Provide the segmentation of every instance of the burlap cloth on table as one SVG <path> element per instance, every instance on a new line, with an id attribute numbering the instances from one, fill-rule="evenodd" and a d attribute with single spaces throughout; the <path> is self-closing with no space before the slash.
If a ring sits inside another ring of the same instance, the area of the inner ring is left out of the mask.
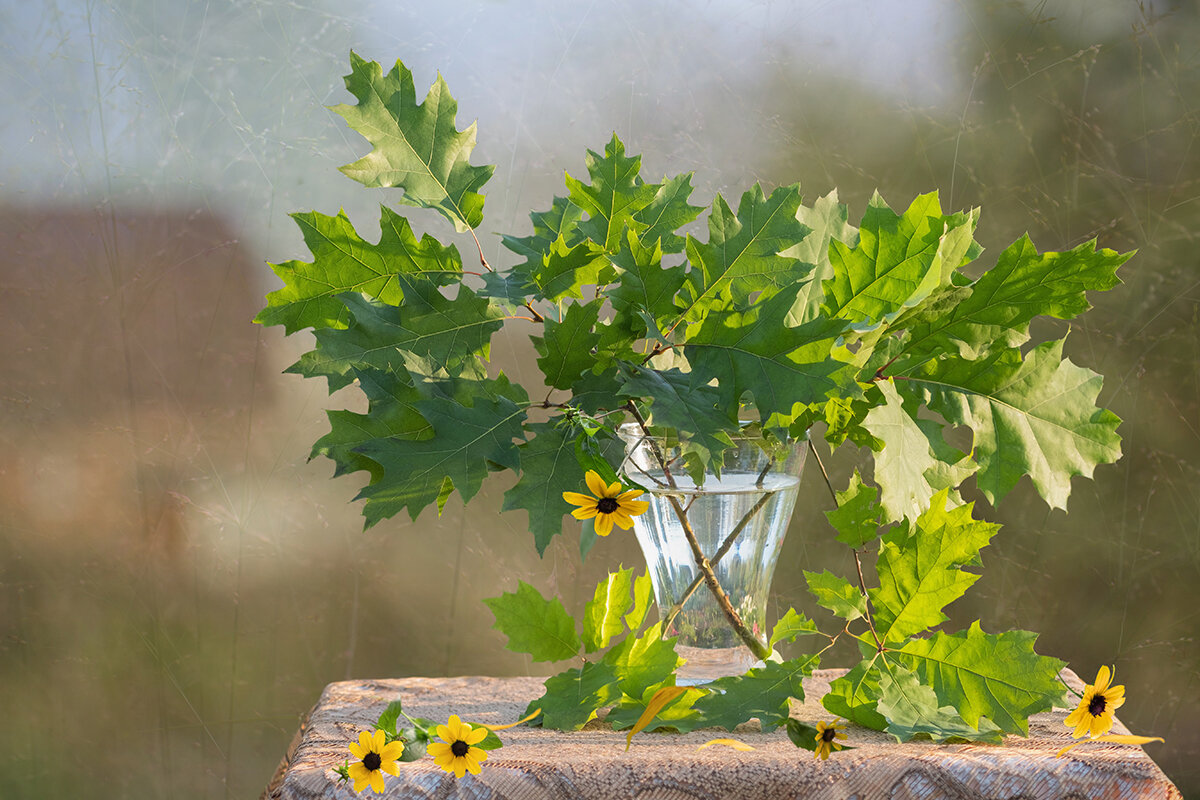
<path id="1" fill-rule="evenodd" d="M 626 797 L 641 800 L 763 800 L 781 798 L 849 799 L 1020 798 L 1024 800 L 1093 798 L 1173 800 L 1181 795 L 1140 747 L 1088 743 L 1059 759 L 1054 754 L 1071 741 L 1062 710 L 1032 717 L 1029 738 L 1008 737 L 1002 745 L 938 745 L 927 742 L 897 743 L 886 734 L 850 725 L 848 743 L 855 748 L 821 761 L 791 744 L 782 728 L 772 732 L 703 730 L 685 734 L 640 733 L 627 753 L 624 735 L 594 721 L 582 731 L 566 733 L 522 726 L 502 732 L 505 747 L 490 754 L 480 775 L 458 779 L 438 768 L 429 757 L 402 765 L 400 777 L 386 777 L 386 798 L 470 798 L 480 800 L 609 800 Z M 441 721 L 456 713 L 465 721 L 499 724 L 515 721 L 542 689 L 540 678 L 461 677 L 338 682 L 329 685 L 310 714 L 263 797 L 272 800 L 357 797 L 349 784 L 338 784 L 332 770 L 348 756 L 347 746 L 361 729 L 369 729 L 387 704 L 399 696 L 409 714 Z M 794 704 L 792 716 L 810 723 L 831 717 L 816 701 L 843 670 L 820 670 L 805 684 L 809 701 Z M 697 751 L 706 740 L 733 737 L 757 748 L 751 753 L 716 746 Z M 1079 689 L 1083 685 L 1072 672 L 1064 676 Z M 361 797 L 375 796 L 368 788 Z"/>

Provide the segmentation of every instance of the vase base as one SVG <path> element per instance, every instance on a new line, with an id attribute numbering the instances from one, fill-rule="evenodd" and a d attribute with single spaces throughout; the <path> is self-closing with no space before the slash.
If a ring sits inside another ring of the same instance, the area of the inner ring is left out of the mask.
<path id="1" fill-rule="evenodd" d="M 700 648 L 680 645 L 675 648 L 678 655 L 686 659 L 686 663 L 678 668 L 676 674 L 676 686 L 694 686 L 706 684 L 723 677 L 741 675 L 761 663 L 746 646 L 723 648 Z"/>

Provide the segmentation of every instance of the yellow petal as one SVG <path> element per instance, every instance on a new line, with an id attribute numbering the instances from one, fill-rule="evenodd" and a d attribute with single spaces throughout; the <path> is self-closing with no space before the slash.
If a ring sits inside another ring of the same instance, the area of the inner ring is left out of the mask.
<path id="1" fill-rule="evenodd" d="M 379 794 L 383 794 L 386 788 L 383 773 L 377 770 L 371 773 L 370 780 L 370 785 L 373 791 Z"/>
<path id="2" fill-rule="evenodd" d="M 589 490 L 598 498 L 605 496 L 605 492 L 607 488 L 606 484 L 602 477 L 594 470 L 589 470 L 585 476 L 585 481 Z"/>
<path id="3" fill-rule="evenodd" d="M 489 730 L 485 727 L 480 727 L 470 731 L 463 739 L 468 745 L 476 745 L 488 736 Z"/>
<path id="4" fill-rule="evenodd" d="M 588 506 L 595 507 L 598 499 L 592 496 L 574 492 L 563 492 L 562 496 L 565 501 L 574 505 L 586 507 Z"/>
<path id="5" fill-rule="evenodd" d="M 632 501 L 636 498 L 641 496 L 644 492 L 642 490 L 634 488 L 636 489 L 630 489 L 623 492 L 616 498 L 620 504 L 624 504 Z M 639 502 L 647 502 L 645 501 L 636 501 Z"/>
<path id="6" fill-rule="evenodd" d="M 398 759 L 403 754 L 404 748 L 403 741 L 395 740 L 387 745 L 380 751 L 380 756 L 383 761 L 394 760 Z"/>
<path id="7" fill-rule="evenodd" d="M 624 530 L 628 530 L 632 527 L 633 523 L 629 516 L 618 510 L 610 515 L 614 524 Z"/>
<path id="8" fill-rule="evenodd" d="M 456 740 L 454 733 L 448 726 L 439 724 L 436 729 L 438 737 L 448 743 L 451 743 Z"/>
<path id="9" fill-rule="evenodd" d="M 427 753 L 436 759 L 446 753 L 450 753 L 450 744 L 443 742 L 430 742 L 427 746 Z"/>
<path id="10" fill-rule="evenodd" d="M 622 484 L 618 481 L 608 486 L 605 491 L 604 497 L 616 499 L 621 494 Z"/>
<path id="11" fill-rule="evenodd" d="M 613 524 L 612 515 L 608 514 L 601 514 L 596 516 L 596 520 L 594 524 L 596 534 L 602 537 L 611 534 Z"/>
<path id="12" fill-rule="evenodd" d="M 649 502 L 640 500 L 629 500 L 622 502 L 621 507 L 631 516 L 637 516 L 646 512 L 649 506 Z"/>
<path id="13" fill-rule="evenodd" d="M 1096 692 L 1101 693 L 1109 686 L 1111 679 L 1111 672 L 1108 666 L 1101 666 L 1098 672 L 1096 680 L 1094 685 Z"/>
<path id="14" fill-rule="evenodd" d="M 465 775 L 467 767 L 466 759 L 462 757 L 455 758 L 452 766 L 455 776 L 460 779 Z"/>
<path id="15" fill-rule="evenodd" d="M 595 517 L 598 512 L 594 499 L 592 501 L 593 504 L 589 506 L 574 509 L 571 513 L 574 518 L 581 520 L 589 519 Z"/>
<path id="16" fill-rule="evenodd" d="M 489 725 L 483 726 L 493 731 L 504 730 L 512 728 L 522 724 L 536 717 L 541 713 L 541 708 L 536 709 L 530 714 L 516 722 L 503 725 Z"/>
<path id="17" fill-rule="evenodd" d="M 359 735 L 358 740 L 359 746 L 365 751 L 373 751 L 374 739 L 371 731 L 362 731 Z"/>
<path id="18" fill-rule="evenodd" d="M 721 738 L 711 740 L 697 747 L 698 751 L 714 745 L 718 745 L 727 746 L 739 751 L 754 751 L 756 748 L 737 740 L 725 738 Z"/>
<path id="19" fill-rule="evenodd" d="M 1098 737 L 1108 732 L 1112 728 L 1113 720 L 1111 712 L 1108 711 L 1092 719 L 1089 734 L 1092 738 Z"/>
<path id="20" fill-rule="evenodd" d="M 370 749 L 364 749 L 356 743 L 350 743 L 348 746 L 349 751 L 355 758 L 360 760 L 364 758 L 369 750 Z"/>
<path id="21" fill-rule="evenodd" d="M 1074 742 L 1057 752 L 1056 757 L 1060 758 L 1071 749 L 1088 741 L 1108 742 L 1139 745 L 1154 742 L 1166 742 L 1162 737 L 1150 737 L 1134 735 L 1110 734 L 1087 740 L 1078 741 Z"/>
<path id="22" fill-rule="evenodd" d="M 627 743 L 626 750 L 628 751 L 632 737 L 650 724 L 660 711 L 687 691 L 687 687 L 681 686 L 666 686 L 656 691 L 647 704 L 646 708 L 627 735 Z"/>
<path id="23" fill-rule="evenodd" d="M 383 761 L 381 764 L 380 769 L 389 774 L 397 777 L 400 773 L 399 763 L 395 759 L 388 761 Z"/>
<path id="24" fill-rule="evenodd" d="M 359 792 L 369 783 L 371 771 L 366 768 L 361 762 L 349 764 L 348 773 L 351 779 L 354 783 L 354 788 L 355 792 Z"/>

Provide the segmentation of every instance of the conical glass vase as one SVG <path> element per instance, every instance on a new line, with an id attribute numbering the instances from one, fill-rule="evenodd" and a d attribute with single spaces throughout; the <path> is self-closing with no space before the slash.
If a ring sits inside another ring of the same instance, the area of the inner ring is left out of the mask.
<path id="1" fill-rule="evenodd" d="M 652 429 L 648 435 L 634 422 L 619 429 L 626 448 L 622 471 L 627 480 L 645 489 L 649 510 L 634 518 L 634 531 L 649 570 L 660 618 L 666 622 L 666 635 L 677 637 L 676 650 L 687 662 L 676 672 L 679 685 L 694 685 L 745 672 L 759 661 L 729 620 L 729 615 L 703 580 L 689 530 L 744 628 L 766 647 L 767 639 L 766 603 L 778 555 L 796 501 L 800 475 L 807 453 L 806 440 L 771 441 L 749 431 L 733 438 L 733 447 L 724 452 L 720 474 L 705 474 L 698 484 L 688 473 L 679 440 Z"/>

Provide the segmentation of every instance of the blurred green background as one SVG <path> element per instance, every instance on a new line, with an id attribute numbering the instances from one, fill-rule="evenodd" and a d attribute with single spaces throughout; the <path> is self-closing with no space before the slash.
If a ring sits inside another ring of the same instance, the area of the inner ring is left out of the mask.
<path id="1" fill-rule="evenodd" d="M 935 188 L 949 210 L 981 205 L 984 262 L 1027 230 L 1040 249 L 1066 249 L 1088 239 L 1139 254 L 1121 269 L 1124 282 L 1071 328 L 1070 357 L 1107 376 L 1102 399 L 1123 418 L 1124 459 L 1074 484 L 1069 514 L 1050 511 L 1025 482 L 988 516 L 1005 527 L 984 554 L 983 579 L 952 609 L 952 624 L 1040 631 L 1039 647 L 1090 679 L 1100 664 L 1112 664 L 1130 699 L 1119 715 L 1133 731 L 1167 738 L 1149 750 L 1186 796 L 1200 797 L 1200 159 L 1200 11 L 1193 2 L 754 2 L 374 2 L 370 0 L 50 0 L 0 6 L 0 375 L 0 797 L 222 798 L 258 796 L 321 687 L 331 680 L 416 675 L 537 674 L 541 668 L 508 651 L 480 599 L 513 589 L 519 576 L 577 609 L 608 567 L 642 563 L 631 537 L 609 536 L 581 565 L 573 527 L 538 559 L 522 513 L 498 514 L 507 478 L 488 485 L 467 510 L 454 498 L 442 516 L 391 520 L 364 533 L 354 498 L 360 478 L 330 479 L 332 464 L 305 458 L 325 427 L 323 408 L 357 402 L 282 371 L 311 341 L 250 323 L 275 280 L 265 262 L 309 257 L 288 211 L 345 209 L 368 239 L 387 194 L 363 189 L 336 171 L 366 149 L 325 106 L 352 100 L 341 86 L 351 49 L 386 66 L 402 58 L 424 91 L 440 69 L 460 104 L 459 123 L 480 122 L 475 162 L 495 164 L 481 240 L 493 264 L 512 263 L 495 232 L 528 233 L 528 211 L 546 209 L 565 172 L 582 173 L 585 148 L 601 149 L 615 129 L 650 178 L 695 169 L 696 201 L 800 180 L 809 201 L 836 186 L 857 220 L 875 188 L 895 207 Z M 824 520 L 825 486 L 810 468 L 775 581 L 775 602 L 821 616 L 803 588 L 801 569 L 849 567 Z M 533 368 L 526 332 L 515 329 L 494 344 L 496 364 L 521 379 Z M 862 454 L 845 451 L 830 466 L 842 484 Z M 413 213 L 415 228 L 447 232 L 432 215 Z"/>

